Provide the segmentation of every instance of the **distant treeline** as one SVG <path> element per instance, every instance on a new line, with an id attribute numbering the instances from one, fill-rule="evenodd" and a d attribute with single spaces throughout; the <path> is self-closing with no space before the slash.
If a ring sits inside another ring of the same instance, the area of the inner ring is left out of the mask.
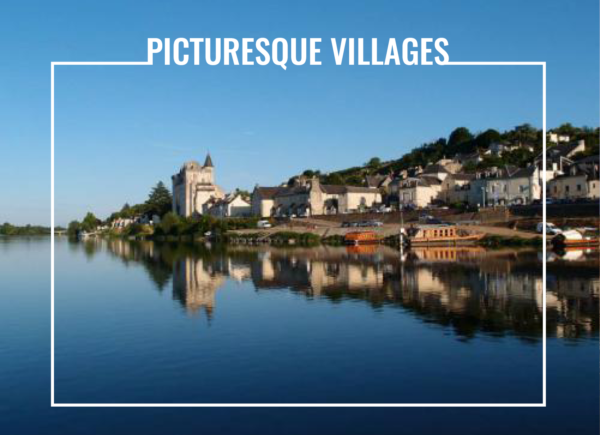
<path id="1" fill-rule="evenodd" d="M 13 225 L 9 223 L 5 223 L 0 226 L 0 235 L 5 236 L 27 236 L 50 235 L 51 231 L 50 227 L 30 225 L 20 226 Z"/>

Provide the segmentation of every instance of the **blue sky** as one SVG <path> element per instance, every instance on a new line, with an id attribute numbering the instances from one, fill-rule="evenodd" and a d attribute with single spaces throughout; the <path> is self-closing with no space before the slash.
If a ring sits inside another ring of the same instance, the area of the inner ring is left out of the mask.
<path id="1" fill-rule="evenodd" d="M 3 2 L 0 11 L 0 150 L 0 222 L 48 224 L 50 209 L 50 61 L 145 61 L 147 38 L 208 37 L 322 38 L 321 66 L 290 66 L 286 71 L 276 66 L 166 66 L 157 61 L 152 67 L 58 67 L 56 73 L 56 222 L 63 225 L 90 210 L 102 217 L 125 204 L 143 201 L 158 179 L 167 182 L 185 160 L 203 160 L 207 150 L 213 155 L 218 183 L 226 190 L 276 184 L 307 168 L 329 170 L 362 164 L 371 157 L 395 158 L 424 142 L 448 135 L 456 126 L 466 126 L 475 132 L 490 128 L 504 130 L 525 122 L 541 127 L 542 84 L 540 67 L 335 66 L 329 37 L 379 38 L 380 44 L 390 38 L 446 37 L 451 61 L 546 61 L 548 65 L 548 127 L 568 121 L 576 125 L 598 126 L 599 66 L 598 1 L 436 1 L 406 2 L 232 2 L 98 2 L 94 5 L 81 2 Z"/>

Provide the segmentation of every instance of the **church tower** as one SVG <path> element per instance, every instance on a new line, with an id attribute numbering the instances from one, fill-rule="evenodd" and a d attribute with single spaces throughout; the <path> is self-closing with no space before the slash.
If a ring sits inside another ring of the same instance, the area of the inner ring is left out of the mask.
<path id="1" fill-rule="evenodd" d="M 206 211 L 206 205 L 212 198 L 219 199 L 224 198 L 224 194 L 219 186 L 215 185 L 214 180 L 214 165 L 209 152 L 202 167 L 197 161 L 188 161 L 183 165 L 178 174 L 173 175 L 172 179 L 173 183 L 172 193 L 173 199 L 173 212 L 181 216 L 203 215 Z"/>
<path id="2" fill-rule="evenodd" d="M 207 153 L 204 164 L 203 169 L 204 171 L 207 176 L 207 182 L 211 184 L 214 184 L 214 167 L 210 153 Z"/>

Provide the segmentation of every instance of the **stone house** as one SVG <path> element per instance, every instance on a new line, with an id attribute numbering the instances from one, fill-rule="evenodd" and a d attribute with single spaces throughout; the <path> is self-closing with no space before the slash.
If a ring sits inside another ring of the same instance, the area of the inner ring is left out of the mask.
<path id="1" fill-rule="evenodd" d="M 441 190 L 443 200 L 446 204 L 467 203 L 469 199 L 470 184 L 475 178 L 475 174 L 451 174 L 442 181 Z"/>
<path id="2" fill-rule="evenodd" d="M 506 166 L 502 168 L 494 168 L 484 171 L 478 172 L 470 184 L 468 204 L 475 205 L 493 206 L 498 205 L 520 205 L 531 204 L 533 201 L 541 199 L 541 189 L 539 168 L 535 164 L 527 168 L 518 168 L 511 166 Z"/>
<path id="3" fill-rule="evenodd" d="M 600 196 L 600 183 L 598 165 L 591 166 L 580 164 L 576 164 L 571 166 L 568 172 L 553 179 L 548 184 L 548 193 L 551 198 L 560 200 L 569 199 L 598 199 Z"/>
<path id="4" fill-rule="evenodd" d="M 306 216 L 358 212 L 366 210 L 381 202 L 381 194 L 378 188 L 348 186 L 326 185 L 320 183 L 319 179 L 316 177 L 309 180 L 299 179 L 294 186 L 285 187 L 255 188 L 252 197 L 252 214 L 262 217 L 273 216 Z"/>
<path id="5" fill-rule="evenodd" d="M 251 215 L 261 217 L 271 217 L 274 213 L 274 202 L 275 204 L 274 195 L 283 187 L 260 187 L 257 185 L 254 189 L 251 195 Z"/>
<path id="6" fill-rule="evenodd" d="M 413 206 L 419 208 L 426 207 L 436 200 L 440 199 L 442 188 L 442 181 L 434 176 L 422 175 L 418 177 L 411 177 L 404 179 L 395 179 L 390 185 L 390 195 L 398 205 L 407 206 Z"/>
<path id="7" fill-rule="evenodd" d="M 220 199 L 215 198 L 209 201 L 208 213 L 212 216 L 219 218 L 238 217 L 246 217 L 251 215 L 251 204 L 238 194 L 232 194 Z"/>

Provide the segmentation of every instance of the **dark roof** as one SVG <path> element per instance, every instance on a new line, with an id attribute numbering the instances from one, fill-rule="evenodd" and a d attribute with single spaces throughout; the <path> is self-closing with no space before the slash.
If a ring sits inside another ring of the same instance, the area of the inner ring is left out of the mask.
<path id="1" fill-rule="evenodd" d="M 422 175 L 419 177 L 419 185 L 426 186 L 440 185 L 443 182 L 434 176 Z"/>
<path id="2" fill-rule="evenodd" d="M 357 193 L 378 193 L 378 190 L 376 188 L 366 187 L 353 186 L 337 185 L 327 185 L 324 184 L 320 185 L 323 192 L 329 194 L 334 194 Z"/>
<path id="3" fill-rule="evenodd" d="M 599 163 L 600 161 L 600 156 L 598 155 L 593 155 L 579 159 L 574 162 L 577 164 L 588 164 Z"/>
<path id="4" fill-rule="evenodd" d="M 290 196 L 300 194 L 307 194 L 309 191 L 309 187 L 304 185 L 299 185 L 301 186 L 287 187 L 282 187 L 278 188 L 278 189 L 274 196 Z"/>
<path id="5" fill-rule="evenodd" d="M 367 175 L 365 178 L 368 187 L 380 187 L 383 182 L 390 176 L 387 175 Z"/>
<path id="6" fill-rule="evenodd" d="M 207 153 L 206 159 L 205 160 L 204 167 L 214 167 L 210 154 L 211 153 Z"/>
<path id="7" fill-rule="evenodd" d="M 471 153 L 457 153 L 454 158 L 457 160 L 468 160 L 480 157 L 479 152 L 475 151 Z"/>
<path id="8" fill-rule="evenodd" d="M 466 181 L 470 181 L 474 179 L 475 179 L 475 174 L 451 174 L 450 177 L 456 180 Z"/>
<path id="9" fill-rule="evenodd" d="M 536 167 L 537 166 L 532 165 L 530 167 L 524 168 L 517 169 L 517 170 L 509 174 L 509 178 L 527 178 L 531 176 L 535 173 Z"/>
<path id="10" fill-rule="evenodd" d="M 552 156 L 559 157 L 557 156 L 569 157 L 576 148 L 580 145 L 579 141 L 569 143 L 565 143 L 554 146 L 547 149 L 547 155 Z"/>
<path id="11" fill-rule="evenodd" d="M 255 187 L 255 192 L 265 199 L 271 199 L 277 194 L 280 189 L 284 189 L 281 187 Z"/>
<path id="12" fill-rule="evenodd" d="M 587 180 L 600 180 L 600 175 L 597 166 L 591 166 L 583 164 L 577 164 L 570 167 L 569 172 L 554 178 L 557 179 L 566 178 L 576 176 L 585 176 Z"/>
<path id="13" fill-rule="evenodd" d="M 442 165 L 438 164 L 434 164 L 428 166 L 424 169 L 423 174 L 427 174 L 444 173 L 449 173 Z"/>

